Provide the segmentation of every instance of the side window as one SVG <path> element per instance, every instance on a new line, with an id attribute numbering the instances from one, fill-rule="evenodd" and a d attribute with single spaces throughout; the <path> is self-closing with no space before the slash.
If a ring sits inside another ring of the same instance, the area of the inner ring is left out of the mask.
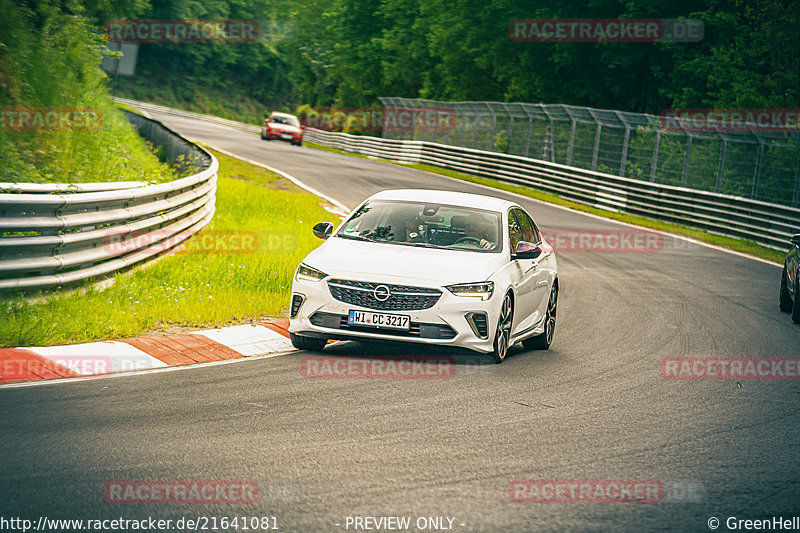
<path id="1" fill-rule="evenodd" d="M 513 255 L 518 243 L 523 240 L 523 232 L 515 214 L 515 209 L 509 210 L 508 217 L 509 221 L 508 226 L 510 245 L 510 250 Z"/>
<path id="2" fill-rule="evenodd" d="M 525 234 L 526 238 L 523 239 L 534 244 L 539 244 L 541 240 L 540 237 L 540 232 L 534 221 L 532 219 L 526 212 L 522 211 L 518 211 L 518 217 L 523 228 L 523 232 L 525 232 L 525 225 L 529 226 L 531 229 L 531 238 L 528 238 L 527 232 Z"/>
<path id="3" fill-rule="evenodd" d="M 516 208 L 512 210 L 515 214 L 522 234 L 521 240 L 528 242 L 535 243 L 536 241 L 536 236 L 530 218 L 521 210 Z"/>

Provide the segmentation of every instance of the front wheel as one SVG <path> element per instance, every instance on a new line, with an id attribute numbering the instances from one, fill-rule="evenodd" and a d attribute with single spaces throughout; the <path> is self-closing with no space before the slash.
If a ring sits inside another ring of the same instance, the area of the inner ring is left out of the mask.
<path id="1" fill-rule="evenodd" d="M 323 350 L 327 342 L 325 339 L 321 339 L 303 336 L 290 333 L 290 340 L 292 345 L 299 350 L 314 351 L 318 352 Z"/>
<path id="2" fill-rule="evenodd" d="M 551 290 L 544 323 L 544 333 L 530 338 L 523 341 L 523 345 L 526 349 L 537 350 L 547 350 L 550 346 L 553 339 L 556 323 L 557 304 L 558 294 L 558 288 L 555 283 Z"/>
<path id="3" fill-rule="evenodd" d="M 493 346 L 493 350 L 492 354 L 496 363 L 502 363 L 506 356 L 510 345 L 510 336 L 513 318 L 513 301 L 510 293 L 506 293 L 502 304 Z"/>
<path id="4" fill-rule="evenodd" d="M 785 312 L 789 312 L 793 310 L 793 305 L 791 292 L 788 287 L 788 274 L 785 266 L 784 266 L 782 274 L 781 284 L 780 289 L 780 301 L 779 305 L 781 311 Z"/>

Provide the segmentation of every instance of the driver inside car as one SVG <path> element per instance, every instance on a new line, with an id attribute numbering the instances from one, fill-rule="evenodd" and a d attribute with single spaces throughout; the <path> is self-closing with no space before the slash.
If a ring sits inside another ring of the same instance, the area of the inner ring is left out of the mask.
<path id="1" fill-rule="evenodd" d="M 462 238 L 468 242 L 471 241 L 475 243 L 482 249 L 489 249 L 495 246 L 496 239 L 494 225 L 481 215 L 473 213 L 467 216 L 453 217 L 451 223 L 451 227 L 462 226 L 465 234 Z"/>

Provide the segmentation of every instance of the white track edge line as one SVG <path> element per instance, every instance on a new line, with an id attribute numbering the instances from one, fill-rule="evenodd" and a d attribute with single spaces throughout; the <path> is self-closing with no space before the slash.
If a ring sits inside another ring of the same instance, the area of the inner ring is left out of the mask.
<path id="1" fill-rule="evenodd" d="M 294 183 L 296 185 L 332 204 L 343 211 L 345 213 L 349 213 L 351 210 L 341 202 L 309 186 L 293 176 L 276 168 L 270 166 L 236 154 L 208 143 L 202 143 L 212 149 L 229 156 L 266 169 L 280 175 Z M 194 141 L 200 143 L 201 141 L 196 140 Z"/>

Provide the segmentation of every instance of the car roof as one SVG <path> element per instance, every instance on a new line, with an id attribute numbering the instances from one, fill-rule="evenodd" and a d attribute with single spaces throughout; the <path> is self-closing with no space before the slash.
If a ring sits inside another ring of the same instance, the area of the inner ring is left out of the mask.
<path id="1" fill-rule="evenodd" d="M 373 195 L 368 199 L 381 200 L 395 200 L 455 205 L 503 212 L 509 208 L 518 205 L 513 202 L 495 197 L 463 192 L 417 189 L 394 189 L 382 191 Z"/>
<path id="2" fill-rule="evenodd" d="M 296 116 L 291 114 L 279 112 L 272 112 L 272 115 L 275 116 L 290 117 L 297 118 Z"/>

